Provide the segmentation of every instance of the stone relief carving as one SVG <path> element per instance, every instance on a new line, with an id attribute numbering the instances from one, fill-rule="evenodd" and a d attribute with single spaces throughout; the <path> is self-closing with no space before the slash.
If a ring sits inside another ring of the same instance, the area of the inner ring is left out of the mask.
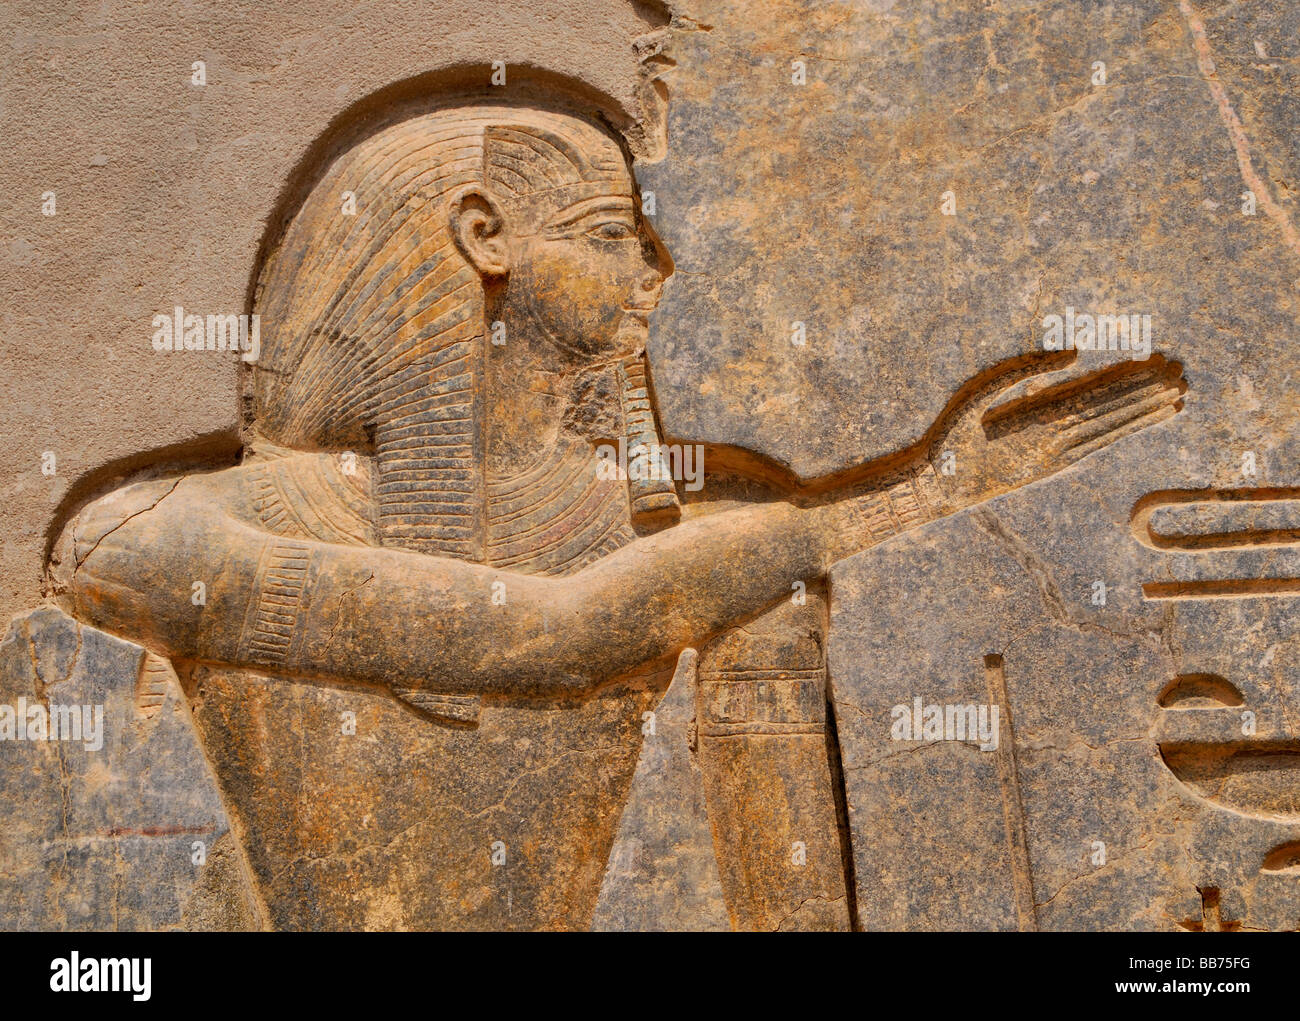
<path id="1" fill-rule="evenodd" d="M 663 435 L 645 349 L 648 325 L 674 263 L 642 210 L 626 143 L 607 127 L 558 101 L 554 106 L 460 102 L 436 107 L 368 136 L 332 160 L 277 238 L 256 285 L 262 352 L 251 372 L 251 419 L 240 466 L 132 484 L 88 505 L 66 524 L 51 560 L 51 592 L 77 624 L 143 648 L 135 707 L 145 720 L 181 691 L 240 847 L 251 925 L 291 928 L 584 928 L 591 924 L 645 731 L 674 674 L 692 690 L 691 760 L 701 773 L 720 886 L 732 928 L 850 928 L 854 923 L 854 857 L 827 682 L 827 572 L 836 562 L 1059 471 L 1116 442 L 1164 424 L 1184 407 L 1181 366 L 1161 355 L 1087 372 L 1067 352 L 1015 357 L 969 380 L 917 444 L 825 477 L 803 478 L 760 454 Z M 701 451 L 703 488 L 675 480 L 660 445 Z M 1161 746 L 1167 767 L 1195 788 L 1204 765 L 1180 771 L 1178 746 Z M 608 449 L 630 451 L 626 473 L 609 472 Z M 355 215 L 342 212 L 343 192 L 355 195 Z"/>

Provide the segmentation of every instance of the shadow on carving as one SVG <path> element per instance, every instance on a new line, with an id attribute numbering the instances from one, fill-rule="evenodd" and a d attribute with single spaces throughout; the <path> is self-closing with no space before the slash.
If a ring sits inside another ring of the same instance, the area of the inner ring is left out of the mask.
<path id="1" fill-rule="evenodd" d="M 44 563 L 48 565 L 53 548 L 62 530 L 71 518 L 88 504 L 114 490 L 135 482 L 180 476 L 197 472 L 217 470 L 235 465 L 239 461 L 240 443 L 237 429 L 232 426 L 180 443 L 141 451 L 102 465 L 95 471 L 82 476 L 70 487 L 53 512 L 46 530 Z"/>
<path id="2" fill-rule="evenodd" d="M 475 68 L 405 82 L 360 102 L 308 152 L 270 220 L 248 299 L 264 323 L 261 359 L 249 370 L 241 463 L 123 486 L 58 520 L 51 585 L 79 622 L 126 638 L 158 658 L 137 682 L 136 711 L 157 715 L 160 686 L 175 667 L 271 925 L 278 928 L 582 928 L 588 924 L 651 713 L 683 648 L 699 648 L 698 751 L 730 915 L 737 928 L 850 928 L 853 900 L 834 728 L 827 725 L 824 584 L 830 564 L 1063 469 L 1183 408 L 1181 368 L 1161 355 L 1063 379 L 1074 353 L 1021 355 L 982 371 L 960 389 L 918 445 L 827 478 L 804 480 L 756 453 L 714 448 L 706 497 L 685 501 L 683 480 L 651 471 L 661 435 L 645 342 L 673 261 L 640 208 L 628 114 L 524 68 L 519 81 L 554 101 L 525 103 L 521 92 L 461 88 Z M 1002 767 L 1022 929 L 1037 924 L 1011 740 Z M 610 474 L 600 448 L 616 436 L 628 449 L 627 470 Z M 995 703 L 1007 703 L 1000 661 L 988 662 Z"/>
<path id="3" fill-rule="evenodd" d="M 1292 823 L 1300 821 L 1300 742 L 1292 740 L 1210 744 L 1199 742 L 1167 742 L 1159 745 L 1160 754 L 1166 766 L 1184 785 L 1201 797 L 1218 805 L 1248 816 Z"/>
<path id="4" fill-rule="evenodd" d="M 1157 354 L 1142 362 L 1136 370 L 1131 363 L 1121 363 L 1096 374 L 1091 381 L 1069 380 L 1033 390 L 991 409 L 983 418 L 985 433 L 990 439 L 1052 423 L 1064 414 L 1079 417 L 1094 416 L 1099 425 L 1113 420 L 1131 422 L 1135 429 L 1170 417 L 1182 408 L 1182 402 L 1168 400 L 1171 394 L 1184 394 L 1187 389 L 1180 364 Z M 1075 440 L 1074 447 L 1089 444 L 1095 437 L 1086 434 Z"/>
<path id="5" fill-rule="evenodd" d="M 1261 867 L 1261 871 L 1271 873 L 1278 873 L 1300 877 L 1300 841 L 1292 841 L 1275 847 L 1267 854 Z"/>
<path id="6" fill-rule="evenodd" d="M 1158 700 L 1159 706 L 1166 709 L 1181 710 L 1208 709 L 1243 706 L 1244 700 L 1239 690 L 1224 678 L 1213 674 L 1182 674 L 1171 681 L 1162 692 Z"/>
<path id="7" fill-rule="evenodd" d="M 1239 552 L 1300 545 L 1300 513 L 1300 487 L 1267 487 L 1263 488 L 1173 490 L 1156 491 L 1143 496 L 1133 508 L 1130 527 L 1136 541 L 1150 550 L 1196 554 L 1235 551 Z M 1300 577 L 1241 577 L 1149 582 L 1142 584 L 1143 596 L 1149 600 L 1226 599 L 1300 595 Z"/>
<path id="8" fill-rule="evenodd" d="M 1242 923 L 1238 920 L 1224 919 L 1222 915 L 1221 892 L 1219 888 L 1214 886 L 1198 887 L 1202 902 L 1202 918 L 1186 920 L 1179 924 L 1184 931 L 1203 932 L 1224 932 L 1239 931 Z"/>
<path id="9" fill-rule="evenodd" d="M 1226 520 L 1267 509 L 1287 510 L 1293 518 L 1300 520 L 1300 488 L 1282 488 L 1202 489 L 1198 490 L 1164 490 L 1150 493 L 1141 498 L 1132 510 L 1131 531 L 1140 544 L 1154 550 L 1179 550 L 1197 553 L 1281 545 L 1300 545 L 1300 524 L 1288 527 L 1240 527 L 1208 532 L 1191 530 L 1198 525 L 1197 514 L 1217 511 L 1215 519 Z M 1176 532 L 1163 532 L 1156 529 L 1153 519 L 1162 512 L 1175 523 L 1182 519 L 1188 519 L 1184 528 Z M 1297 506 L 1276 508 L 1294 502 Z"/>

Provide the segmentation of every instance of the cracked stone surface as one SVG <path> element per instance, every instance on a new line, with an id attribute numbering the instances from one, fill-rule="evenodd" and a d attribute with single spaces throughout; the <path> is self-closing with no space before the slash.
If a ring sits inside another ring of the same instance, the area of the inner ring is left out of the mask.
<path id="1" fill-rule="evenodd" d="M 1300 400 L 1300 8 L 1284 0 L 673 0 L 390 3 L 381 11 L 328 0 L 297 0 L 258 15 L 217 3 L 158 0 L 139 9 L 76 3 L 56 17 L 13 4 L 0 15 L 0 110 L 14 130 L 0 173 L 16 202 L 2 213 L 8 531 L 0 558 L 0 929 L 1300 930 Z M 195 312 L 262 313 L 261 356 L 250 370 L 228 356 L 152 350 L 150 317 L 179 305 Z M 620 441 L 701 444 L 704 487 L 603 476 L 597 445 Z M 1145 319 L 1150 348 L 1043 356 L 1049 316 Z M 103 742 L 15 740 L 17 706 L 103 708 Z M 620 212 L 589 224 L 593 200 Z"/>
<path id="2" fill-rule="evenodd" d="M 183 929 L 242 929 L 252 927 L 255 917 L 242 863 L 213 777 L 199 745 L 180 686 L 169 669 L 157 670 L 147 696 L 139 688 L 148 654 L 143 648 L 80 625 L 57 609 L 41 608 L 16 617 L 0 647 L 0 695 L 8 706 L 101 706 L 103 713 L 101 741 L 0 742 L 0 801 L 5 807 L 5 824 L 0 830 L 0 894 L 6 907 L 0 925 L 4 929 L 136 930 Z"/>

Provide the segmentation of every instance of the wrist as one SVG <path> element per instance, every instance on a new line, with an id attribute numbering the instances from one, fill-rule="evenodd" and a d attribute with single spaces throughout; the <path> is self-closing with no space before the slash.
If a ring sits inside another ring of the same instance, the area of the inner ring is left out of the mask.
<path id="1" fill-rule="evenodd" d="M 892 476 L 881 486 L 869 492 L 853 495 L 822 508 L 832 516 L 831 526 L 837 539 L 836 559 L 865 549 L 919 527 L 948 513 L 951 500 L 932 465 L 928 461 L 919 460 Z"/>

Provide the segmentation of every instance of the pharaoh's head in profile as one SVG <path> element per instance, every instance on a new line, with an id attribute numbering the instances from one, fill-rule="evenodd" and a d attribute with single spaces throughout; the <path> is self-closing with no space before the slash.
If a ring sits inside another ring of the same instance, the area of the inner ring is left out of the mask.
<path id="1" fill-rule="evenodd" d="M 257 297 L 269 338 L 256 373 L 255 412 L 258 432 L 273 444 L 297 450 L 364 451 L 373 457 L 376 531 L 382 544 L 535 572 L 574 571 L 630 536 L 618 486 L 592 487 L 592 478 L 534 497 L 523 515 L 512 492 L 538 471 L 568 483 L 579 434 L 616 430 L 621 394 L 609 383 L 644 349 L 648 317 L 671 266 L 666 253 L 642 216 L 626 153 L 611 132 L 575 115 L 499 106 L 446 108 L 400 123 L 365 140 L 339 158 L 308 196 L 265 268 Z M 355 196 L 355 215 L 340 212 L 343 192 Z M 546 515 L 566 514 L 558 531 Z"/>
<path id="2" fill-rule="evenodd" d="M 1114 439 L 1166 419 L 1180 407 L 1178 369 L 1159 358 L 1017 392 L 988 428 L 988 410 L 1019 379 L 1064 368 L 1067 357 L 1019 358 L 970 382 L 916 447 L 827 479 L 800 479 L 761 458 L 710 446 L 706 488 L 693 495 L 660 470 L 610 477 L 597 450 L 612 441 L 651 457 L 661 434 L 644 352 L 649 321 L 673 264 L 642 213 L 627 147 L 613 130 L 575 110 L 470 102 L 435 107 L 370 134 L 327 164 L 269 249 L 253 298 L 263 339 L 243 460 L 239 467 L 134 483 L 87 506 L 66 526 L 51 568 L 56 594 L 78 619 L 138 643 L 176 672 L 241 839 L 263 924 L 280 927 L 585 927 L 590 921 L 650 713 L 672 679 L 698 667 L 698 748 L 733 924 L 758 926 L 801 910 L 808 925 L 848 925 L 839 831 L 827 762 L 819 587 L 833 561 L 1070 464 Z M 808 867 L 794 876 L 768 867 L 788 850 L 792 825 L 808 848 Z M 936 470 L 941 453 L 957 451 L 962 471 Z M 790 592 L 804 585 L 814 598 L 791 609 Z M 194 580 L 205 582 L 205 602 L 190 600 Z"/>

